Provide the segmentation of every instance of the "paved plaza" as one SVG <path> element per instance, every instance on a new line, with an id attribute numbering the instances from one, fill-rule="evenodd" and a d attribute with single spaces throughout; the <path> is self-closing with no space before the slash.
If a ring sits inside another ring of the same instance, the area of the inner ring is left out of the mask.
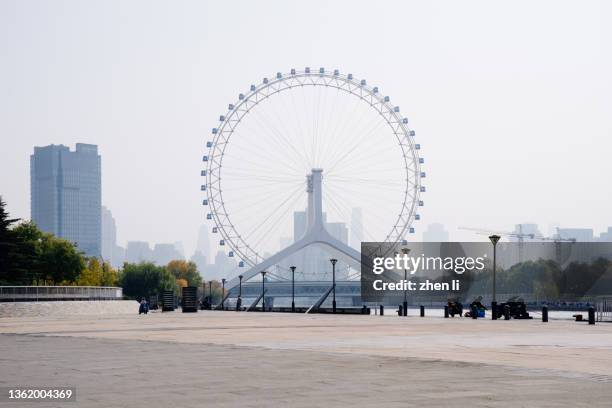
<path id="1" fill-rule="evenodd" d="M 150 406 L 291 406 L 338 406 L 419 407 L 458 406 L 609 407 L 612 399 L 612 324 L 589 325 L 570 321 L 502 321 L 385 316 L 346 316 L 206 311 L 195 314 L 169 313 L 152 313 L 146 316 L 122 315 L 0 318 L 0 386 L 76 386 L 78 402 L 63 406 L 96 407 L 145 405 Z M 29 405 L 39 407 L 46 405 L 38 402 Z"/>

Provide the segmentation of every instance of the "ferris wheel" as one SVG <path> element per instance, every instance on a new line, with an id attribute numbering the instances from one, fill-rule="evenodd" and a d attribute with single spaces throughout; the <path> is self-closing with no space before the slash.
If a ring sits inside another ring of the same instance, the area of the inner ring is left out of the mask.
<path id="1" fill-rule="evenodd" d="M 219 122 L 206 144 L 206 151 L 202 159 L 206 168 L 200 172 L 205 180 L 200 189 L 205 193 L 206 218 L 211 222 L 215 240 L 240 267 L 253 267 L 274 252 L 298 238 L 305 228 L 306 176 L 316 169 L 322 170 L 323 210 L 324 221 L 334 236 L 355 248 L 363 241 L 402 243 L 415 231 L 414 222 L 420 219 L 419 208 L 424 206 L 420 196 L 426 190 L 422 183 L 426 175 L 422 168 L 424 160 L 419 154 L 420 148 L 406 118 L 387 96 L 364 80 L 335 70 L 305 68 L 275 75 L 249 87 L 219 118 Z"/>

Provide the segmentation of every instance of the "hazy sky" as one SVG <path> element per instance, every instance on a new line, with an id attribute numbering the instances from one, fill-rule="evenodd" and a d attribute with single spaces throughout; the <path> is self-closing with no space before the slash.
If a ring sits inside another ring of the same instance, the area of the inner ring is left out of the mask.
<path id="1" fill-rule="evenodd" d="M 454 231 L 458 225 L 507 229 L 520 222 L 596 228 L 597 233 L 612 223 L 612 188 L 608 179 L 612 172 L 612 4 L 605 1 L 335 1 L 331 2 L 263 1 L 0 1 L 0 191 L 14 216 L 29 218 L 29 157 L 35 145 L 98 143 L 103 167 L 103 202 L 116 217 L 119 241 L 184 242 L 188 255 L 194 247 L 198 227 L 204 220 L 199 172 L 205 143 L 219 116 L 249 85 L 280 71 L 309 66 L 349 71 L 386 91 L 410 118 L 427 161 L 425 205 L 417 231 L 422 231 L 428 222 L 441 222 L 449 228 L 453 239 L 472 238 L 469 232 Z"/>

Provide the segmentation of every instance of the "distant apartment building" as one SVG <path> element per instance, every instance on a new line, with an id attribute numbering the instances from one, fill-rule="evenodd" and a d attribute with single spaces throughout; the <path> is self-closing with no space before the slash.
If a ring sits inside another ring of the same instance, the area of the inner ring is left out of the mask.
<path id="1" fill-rule="evenodd" d="M 41 230 L 76 243 L 79 250 L 90 256 L 101 256 L 102 251 L 101 216 L 101 159 L 96 145 L 77 143 L 75 152 L 63 145 L 52 145 L 34 148 L 34 154 L 30 155 L 31 185 L 31 217 Z"/>
<path id="2" fill-rule="evenodd" d="M 167 265 L 170 261 L 175 260 L 180 260 L 185 259 L 183 255 L 175 245 L 176 244 L 164 243 L 155 244 L 152 255 L 152 261 L 158 265 Z"/>
<path id="3" fill-rule="evenodd" d="M 152 261 L 152 252 L 148 243 L 149 242 L 137 241 L 128 241 L 127 244 L 125 256 L 125 261 L 129 263 L 138 263 L 146 261 Z"/>
<path id="4" fill-rule="evenodd" d="M 564 239 L 574 239 L 578 242 L 590 242 L 594 241 L 594 230 L 591 228 L 558 228 L 557 233 L 558 237 Z"/>
<path id="5" fill-rule="evenodd" d="M 428 225 L 426 230 L 422 234 L 423 238 L 423 242 L 445 242 L 449 241 L 449 234 L 444 225 L 440 223 L 432 223 Z"/>

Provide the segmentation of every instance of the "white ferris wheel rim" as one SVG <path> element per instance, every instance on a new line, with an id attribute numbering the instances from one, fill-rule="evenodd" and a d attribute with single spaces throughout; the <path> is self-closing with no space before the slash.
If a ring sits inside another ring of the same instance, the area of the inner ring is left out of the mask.
<path id="1" fill-rule="evenodd" d="M 355 79 L 352 74 L 341 74 L 338 70 L 328 71 L 322 68 L 315 70 L 306 69 L 302 70 L 292 69 L 287 75 L 279 72 L 272 78 L 265 78 L 257 85 L 251 85 L 247 93 L 239 94 L 238 101 L 233 104 L 229 104 L 226 114 L 219 117 L 220 125 L 212 130 L 213 140 L 206 143 L 208 154 L 202 157 L 207 167 L 202 173 L 206 180 L 201 189 L 207 193 L 203 203 L 211 208 L 206 217 L 214 222 L 213 232 L 219 233 L 222 239 L 218 243 L 231 247 L 230 256 L 236 256 L 249 266 L 255 265 L 263 259 L 257 250 L 244 240 L 232 222 L 226 208 L 222 192 L 222 182 L 223 156 L 232 136 L 245 115 L 262 101 L 278 93 L 302 86 L 321 86 L 334 88 L 359 98 L 377 112 L 385 121 L 401 147 L 406 175 L 401 211 L 383 242 L 390 243 L 397 243 L 405 240 L 407 232 L 413 232 L 412 224 L 419 219 L 416 209 L 424 204 L 420 199 L 420 195 L 424 190 L 420 180 L 425 176 L 421 169 L 423 159 L 419 157 L 420 145 L 414 141 L 415 132 L 408 127 L 408 120 L 400 115 L 399 107 L 392 104 L 389 97 L 381 95 L 377 87 L 368 85 L 365 80 Z"/>

